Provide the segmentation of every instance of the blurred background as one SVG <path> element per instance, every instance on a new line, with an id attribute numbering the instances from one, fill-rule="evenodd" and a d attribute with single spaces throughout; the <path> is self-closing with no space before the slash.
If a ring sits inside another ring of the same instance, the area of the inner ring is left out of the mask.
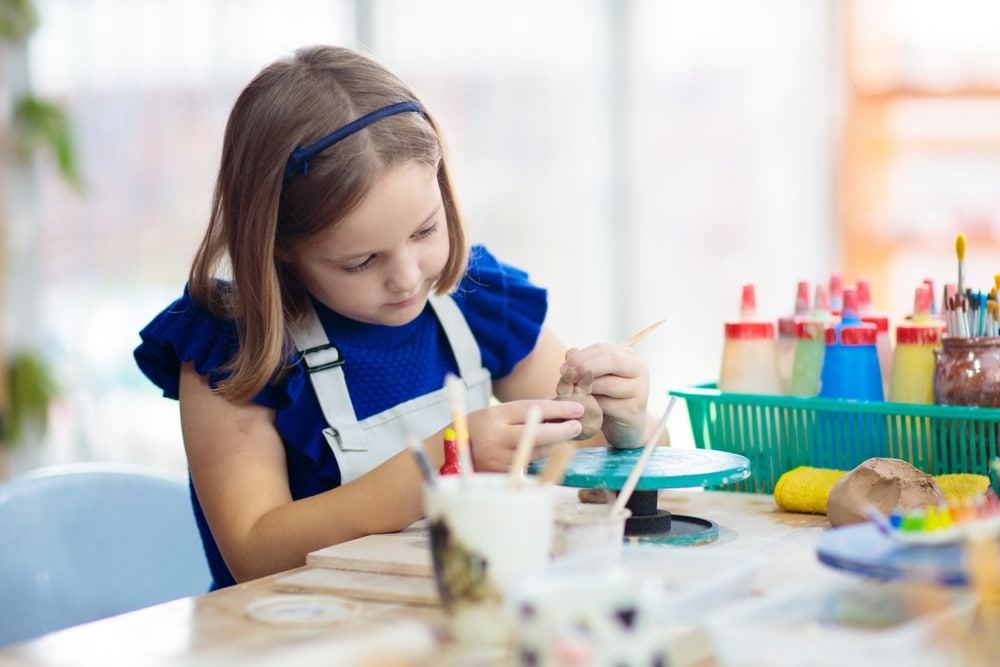
<path id="1" fill-rule="evenodd" d="M 622 338 L 661 318 L 667 323 L 635 347 L 652 369 L 651 410 L 662 411 L 670 389 L 714 381 L 719 371 L 724 321 L 738 317 L 741 284 L 755 284 L 759 316 L 774 318 L 792 313 L 797 281 L 826 282 L 832 272 L 871 279 L 874 306 L 897 321 L 910 311 L 914 288 L 929 277 L 939 286 L 956 280 L 955 236 L 967 235 L 966 285 L 988 289 L 1000 267 L 1000 6 L 991 0 L 508 0 L 503 3 L 459 0 L 33 0 L 36 20 L 22 39 L 6 25 L 2 68 L 4 168 L 0 250 L 3 258 L 2 347 L 11 376 L 10 393 L 29 415 L 0 441 L 1 475 L 51 463 L 81 460 L 133 461 L 184 471 L 177 403 L 167 400 L 137 371 L 131 355 L 141 327 L 181 292 L 193 253 L 205 226 L 226 116 L 239 91 L 262 66 L 306 43 L 336 43 L 368 50 L 414 86 L 447 133 L 454 172 L 473 237 L 550 289 L 550 323 L 571 346 Z M 30 151 L 19 151 L 21 100 L 41 100 L 63 125 L 36 118 L 51 140 Z M 670 422 L 675 444 L 690 447 L 690 430 L 682 405 Z M 31 10 L 31 3 L 20 0 L 4 4 Z"/>

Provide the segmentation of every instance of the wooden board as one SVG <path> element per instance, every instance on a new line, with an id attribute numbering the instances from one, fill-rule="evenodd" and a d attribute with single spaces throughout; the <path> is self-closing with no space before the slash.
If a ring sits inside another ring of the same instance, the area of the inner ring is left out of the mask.
<path id="1" fill-rule="evenodd" d="M 407 604 L 428 605 L 439 605 L 440 598 L 433 578 L 403 575 L 320 568 L 307 568 L 275 580 L 275 589 L 286 592 L 335 594 L 365 600 L 387 601 Z"/>
<path id="2" fill-rule="evenodd" d="M 370 535 L 347 542 L 323 548 L 308 554 L 306 563 L 311 567 L 426 577 L 434 576 L 430 547 L 429 527 L 426 520 L 420 520 L 402 531 L 395 533 Z"/>

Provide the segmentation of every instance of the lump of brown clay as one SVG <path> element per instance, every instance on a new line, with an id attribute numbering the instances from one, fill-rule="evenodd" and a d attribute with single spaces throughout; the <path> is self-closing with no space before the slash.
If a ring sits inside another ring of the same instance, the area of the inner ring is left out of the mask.
<path id="1" fill-rule="evenodd" d="M 931 504 L 937 505 L 945 501 L 942 490 L 931 476 L 919 470 L 909 463 L 900 459 L 875 457 L 866 460 L 835 483 L 830 491 L 826 506 L 827 517 L 834 527 L 868 521 L 865 511 L 868 506 L 872 506 L 887 516 L 895 508 L 904 512 Z"/>
<path id="2" fill-rule="evenodd" d="M 560 379 L 557 386 L 555 400 L 569 400 L 578 402 L 584 406 L 584 414 L 580 419 L 582 426 L 582 432 L 574 439 L 579 440 L 589 439 L 599 432 L 603 423 L 603 411 L 592 394 L 592 386 L 593 378 L 592 373 L 587 372 L 577 384 L 572 381 L 573 370 L 567 370 Z"/>

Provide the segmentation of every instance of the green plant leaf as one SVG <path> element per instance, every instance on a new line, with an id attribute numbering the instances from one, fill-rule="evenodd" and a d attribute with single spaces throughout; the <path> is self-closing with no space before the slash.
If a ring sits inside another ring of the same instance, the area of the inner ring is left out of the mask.
<path id="1" fill-rule="evenodd" d="M 9 412 L 2 421 L 3 431 L 3 440 L 9 444 L 17 444 L 23 436 L 25 426 L 30 423 L 38 424 L 45 430 L 49 406 L 58 390 L 46 363 L 36 352 L 22 351 L 11 356 L 7 371 L 7 380 L 9 384 L 10 399 Z"/>
<path id="2" fill-rule="evenodd" d="M 25 40 L 37 27 L 40 21 L 33 0 L 1 0 L 0 5 L 0 36 L 7 41 L 19 42 Z"/>
<path id="3" fill-rule="evenodd" d="M 29 95 L 17 101 L 14 108 L 12 125 L 14 142 L 18 154 L 22 159 L 29 160 L 44 146 L 52 151 L 61 174 L 68 182 L 76 187 L 80 187 L 81 181 L 77 162 L 75 145 L 67 114 L 62 108 L 52 102 Z"/>

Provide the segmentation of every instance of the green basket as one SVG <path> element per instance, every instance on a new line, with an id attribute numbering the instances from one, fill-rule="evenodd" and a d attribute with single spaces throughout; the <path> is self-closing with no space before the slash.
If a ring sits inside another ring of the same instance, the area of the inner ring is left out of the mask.
<path id="1" fill-rule="evenodd" d="M 783 473 L 800 466 L 850 470 L 867 459 L 876 456 L 899 458 L 932 475 L 955 473 L 991 474 L 990 463 L 1000 452 L 1000 408 L 911 404 L 732 393 L 720 392 L 713 383 L 668 392 L 685 400 L 696 447 L 737 453 L 749 458 L 752 474 L 747 480 L 728 486 L 727 490 L 772 493 L 777 481 Z"/>

